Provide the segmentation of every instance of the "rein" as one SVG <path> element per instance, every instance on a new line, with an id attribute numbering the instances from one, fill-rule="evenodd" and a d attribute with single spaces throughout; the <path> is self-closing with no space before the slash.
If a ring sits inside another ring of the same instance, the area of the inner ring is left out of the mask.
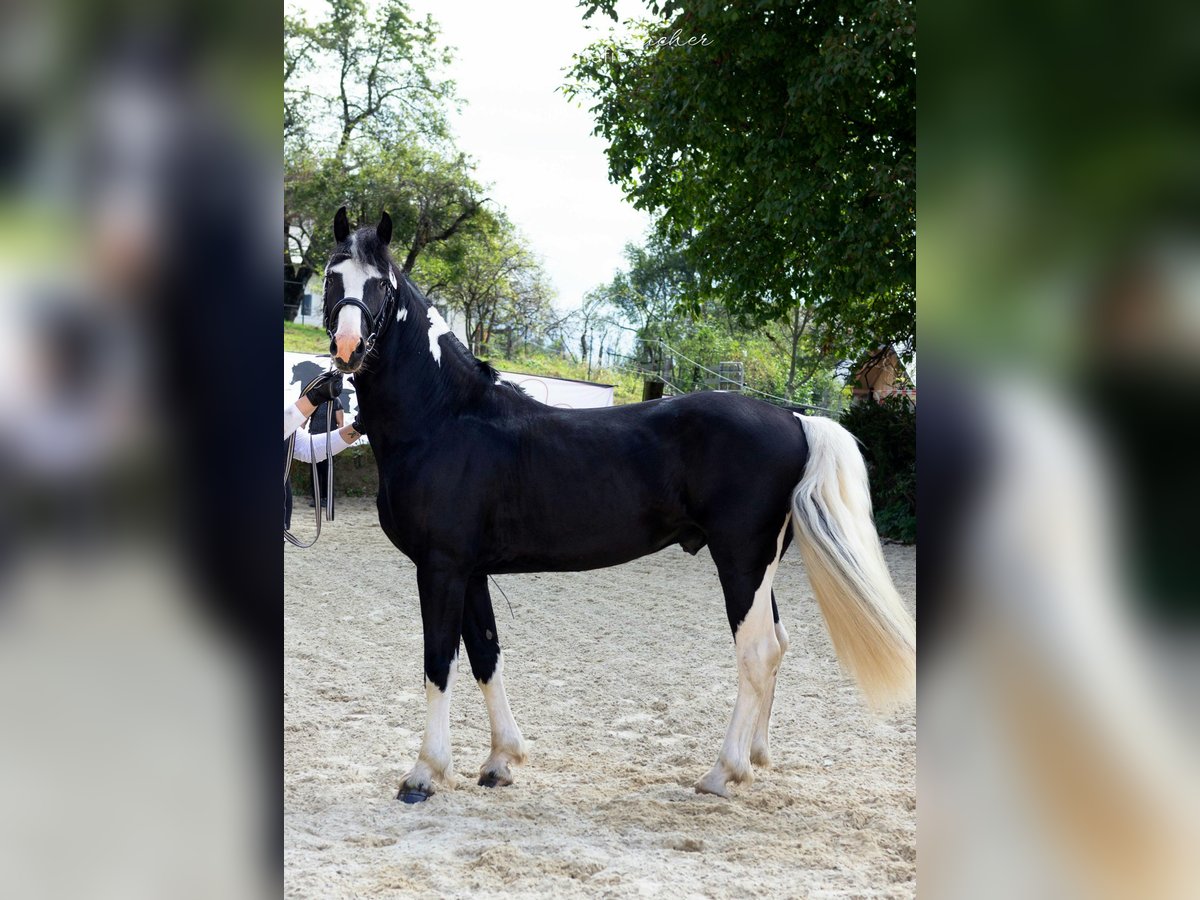
<path id="1" fill-rule="evenodd" d="M 332 325 L 337 322 L 338 313 L 344 306 L 353 306 L 360 310 L 368 334 L 364 341 L 364 358 L 374 351 L 376 343 L 391 314 L 396 301 L 395 289 L 388 278 L 381 281 L 384 292 L 384 301 L 378 313 L 374 315 L 361 298 L 343 297 L 326 312 L 324 323 L 326 331 L 332 339 L 334 335 Z M 322 501 L 313 444 L 313 437 L 310 430 L 309 434 L 312 486 L 316 523 L 316 532 L 311 540 L 304 542 L 285 527 L 283 536 L 291 545 L 304 549 L 312 547 L 320 537 L 322 522 Z M 333 430 L 333 403 L 328 403 L 326 410 L 326 430 L 328 473 L 328 494 L 325 498 L 325 520 L 334 521 L 334 455 L 328 450 Z M 288 439 L 284 470 L 284 483 L 288 481 L 295 445 L 295 432 Z M 301 394 L 306 393 L 317 379 L 313 379 L 301 389 Z"/>
<path id="2" fill-rule="evenodd" d="M 311 540 L 304 542 L 285 527 L 284 538 L 294 546 L 303 549 L 311 548 L 320 537 L 322 522 L 322 502 L 313 437 L 310 430 L 309 435 L 311 475 L 316 523 L 316 532 Z M 327 429 L 326 433 L 328 470 L 329 493 L 325 499 L 325 520 L 334 521 L 334 474 L 333 455 L 329 452 L 333 423 L 333 402 L 326 404 Z M 284 483 L 287 484 L 294 453 L 296 435 L 294 431 L 288 438 L 284 469 Z M 307 392 L 318 379 L 314 378 L 302 388 L 301 394 Z"/>

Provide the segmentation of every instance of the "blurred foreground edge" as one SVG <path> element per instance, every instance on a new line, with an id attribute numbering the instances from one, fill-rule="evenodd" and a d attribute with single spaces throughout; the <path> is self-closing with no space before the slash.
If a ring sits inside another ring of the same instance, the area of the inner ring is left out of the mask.
<path id="1" fill-rule="evenodd" d="M 1 881 L 8 896 L 253 896 L 278 894 L 280 865 L 281 554 L 278 536 L 278 227 L 282 206 L 278 58 L 282 28 L 279 10 L 220 2 L 207 5 L 9 4 L 3 14 L 5 84 L 0 115 L 6 126 L 0 162 L 0 290 L 5 298 L 3 375 L 17 411 L 0 425 L 3 501 L 0 513 L 0 703 Z"/>

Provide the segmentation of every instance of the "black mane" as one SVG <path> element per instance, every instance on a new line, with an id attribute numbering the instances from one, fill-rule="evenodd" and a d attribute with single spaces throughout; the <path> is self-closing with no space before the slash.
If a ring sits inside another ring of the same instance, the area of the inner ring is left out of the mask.
<path id="1" fill-rule="evenodd" d="M 380 240 L 374 227 L 364 227 L 357 230 L 335 250 L 330 262 L 353 257 L 395 277 L 397 310 L 408 309 L 407 318 L 396 322 L 394 313 L 386 327 L 389 332 L 398 325 L 409 331 L 421 330 L 421 341 L 425 340 L 429 309 L 435 306 L 393 260 L 387 246 Z M 490 362 L 476 358 L 452 331 L 438 337 L 442 353 L 440 369 L 449 377 L 441 379 L 444 387 L 459 395 L 460 400 L 476 400 L 483 394 L 498 394 L 502 388 L 505 396 L 529 397 L 519 386 L 503 380 Z M 410 334 L 407 340 L 415 341 Z"/>

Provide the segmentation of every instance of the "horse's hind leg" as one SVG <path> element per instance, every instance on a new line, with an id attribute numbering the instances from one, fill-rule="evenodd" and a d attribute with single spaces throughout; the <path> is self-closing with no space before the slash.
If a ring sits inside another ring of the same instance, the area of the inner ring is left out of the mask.
<path id="1" fill-rule="evenodd" d="M 511 766 L 522 764 L 526 758 L 525 743 L 510 708 L 503 682 L 503 661 L 486 576 L 471 576 L 468 583 L 463 628 L 463 639 L 474 675 L 484 696 L 489 716 L 491 733 L 491 753 L 482 766 L 478 783 L 482 786 L 493 787 L 512 785 Z"/>
<path id="2" fill-rule="evenodd" d="M 756 723 L 750 754 L 751 764 L 760 767 L 770 767 L 769 740 L 768 734 L 779 665 L 769 679 L 770 683 Z M 780 646 L 780 660 L 789 647 L 788 634 L 779 618 L 778 610 L 773 590 L 771 596 L 771 603 L 775 634 Z"/>
<path id="3" fill-rule="evenodd" d="M 696 785 L 696 792 L 728 796 L 728 782 L 740 783 L 752 781 L 750 750 L 763 709 L 769 705 L 782 650 L 776 633 L 771 601 L 771 587 L 781 553 L 787 522 L 786 517 L 773 547 L 760 551 L 747 551 L 745 543 L 712 541 L 710 545 L 725 595 L 727 612 L 734 635 L 738 666 L 738 691 L 730 724 L 716 764 Z"/>
<path id="4" fill-rule="evenodd" d="M 449 716 L 451 693 L 458 674 L 458 655 L 462 626 L 466 578 L 456 572 L 431 564 L 418 565 L 417 577 L 424 632 L 424 664 L 427 711 L 426 727 L 417 762 L 403 780 L 397 798 L 410 803 L 425 800 L 435 792 L 434 783 L 441 780 L 452 787 L 454 782 L 449 731 Z"/>

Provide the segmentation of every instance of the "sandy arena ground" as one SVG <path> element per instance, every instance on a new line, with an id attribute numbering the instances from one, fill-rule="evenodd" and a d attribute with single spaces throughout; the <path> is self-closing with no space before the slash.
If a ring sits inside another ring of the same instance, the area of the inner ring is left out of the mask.
<path id="1" fill-rule="evenodd" d="M 736 695 L 736 667 L 717 576 L 706 549 L 694 558 L 676 547 L 623 566 L 589 573 L 500 576 L 516 618 L 493 587 L 510 701 L 530 748 L 529 763 L 515 771 L 515 786 L 489 790 L 474 784 L 490 746 L 486 711 L 465 659 L 452 708 L 452 742 L 460 785 L 413 807 L 392 799 L 419 748 L 424 718 L 421 629 L 414 568 L 381 534 L 372 500 L 340 500 L 337 519 L 313 550 L 285 549 L 285 854 L 287 895 L 294 897 L 454 896 L 915 897 L 915 715 L 913 710 L 873 719 L 840 669 L 794 548 L 781 564 L 774 589 L 792 642 L 779 677 L 771 734 L 773 766 L 729 800 L 694 794 L 692 785 L 714 763 Z M 915 602 L 915 549 L 891 546 L 884 548 L 897 586 L 910 606 Z M 301 499 L 296 527 L 311 526 Z"/>

